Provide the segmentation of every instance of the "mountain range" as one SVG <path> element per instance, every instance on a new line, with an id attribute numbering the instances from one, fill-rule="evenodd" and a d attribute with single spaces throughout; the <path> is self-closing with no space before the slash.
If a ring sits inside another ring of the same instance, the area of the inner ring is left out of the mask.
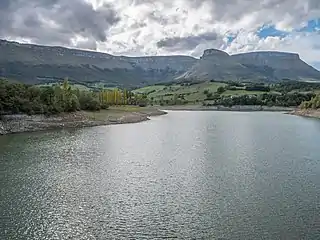
<path id="1" fill-rule="evenodd" d="M 276 82 L 284 79 L 308 81 L 320 81 L 320 72 L 301 60 L 298 54 L 272 51 L 244 53 L 242 54 L 230 55 L 225 52 L 214 49 L 209 49 L 204 52 L 203 56 L 199 59 L 188 56 L 156 56 L 136 57 L 116 56 L 105 53 L 58 47 L 24 44 L 4 40 L 0 40 L 0 77 L 8 78 L 31 84 L 53 82 L 67 77 L 71 80 L 82 83 L 103 83 L 109 86 L 137 87 L 161 82 L 186 80 L 253 81 Z"/>

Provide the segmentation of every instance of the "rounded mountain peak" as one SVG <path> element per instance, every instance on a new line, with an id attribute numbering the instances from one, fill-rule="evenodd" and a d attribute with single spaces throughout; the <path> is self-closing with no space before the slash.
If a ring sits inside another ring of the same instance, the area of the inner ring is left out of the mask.
<path id="1" fill-rule="evenodd" d="M 223 51 L 216 49 L 207 49 L 206 51 L 205 49 L 203 56 L 201 57 L 202 59 L 210 57 L 229 57 L 229 54 Z"/>

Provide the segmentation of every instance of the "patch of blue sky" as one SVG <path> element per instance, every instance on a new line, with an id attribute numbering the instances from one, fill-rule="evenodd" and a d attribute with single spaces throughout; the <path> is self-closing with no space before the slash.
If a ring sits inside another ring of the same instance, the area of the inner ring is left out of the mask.
<path id="1" fill-rule="evenodd" d="M 228 44 L 232 42 L 236 37 L 237 36 L 227 36 L 227 42 Z"/>
<path id="2" fill-rule="evenodd" d="M 257 31 L 257 35 L 261 38 L 265 38 L 269 36 L 273 36 L 276 37 L 276 36 L 280 37 L 284 37 L 290 34 L 290 32 L 283 31 L 276 29 L 274 25 L 264 25 Z M 311 20 L 307 22 L 305 26 L 295 30 L 295 32 L 319 32 L 320 30 L 320 18 L 312 20 Z"/>
<path id="3" fill-rule="evenodd" d="M 258 30 L 257 35 L 261 38 L 266 38 L 270 36 L 275 37 L 284 37 L 290 34 L 289 32 L 277 30 L 274 25 L 265 25 Z"/>
<path id="4" fill-rule="evenodd" d="M 319 32 L 320 30 L 320 18 L 312 20 L 311 20 L 307 22 L 307 24 L 303 27 L 297 30 L 297 32 Z"/>

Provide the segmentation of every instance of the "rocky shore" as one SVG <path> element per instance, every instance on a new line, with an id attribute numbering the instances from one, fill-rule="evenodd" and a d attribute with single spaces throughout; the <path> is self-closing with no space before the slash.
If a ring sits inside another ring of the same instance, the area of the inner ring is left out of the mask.
<path id="1" fill-rule="evenodd" d="M 291 112 L 289 112 L 289 114 L 294 115 L 300 116 L 307 117 L 317 118 L 320 119 L 320 109 L 315 110 L 313 109 L 297 109 Z"/>
<path id="2" fill-rule="evenodd" d="M 224 107 L 218 107 L 212 106 L 208 107 L 199 105 L 187 105 L 183 106 L 171 106 L 161 107 L 161 109 L 151 108 L 131 108 L 127 109 L 121 108 L 115 108 L 98 112 L 87 112 L 81 111 L 73 113 L 65 113 L 53 116 L 37 115 L 7 115 L 1 116 L 0 123 L 0 135 L 25 132 L 31 132 L 65 128 L 78 128 L 117 124 L 136 123 L 149 120 L 149 116 L 157 116 L 167 114 L 164 110 L 196 111 L 276 111 L 285 112 L 289 114 L 307 117 L 320 118 L 320 110 L 307 110 L 279 107 L 244 106 Z"/>
<path id="3" fill-rule="evenodd" d="M 72 128 L 91 127 L 95 126 L 116 124 L 135 123 L 149 120 L 149 116 L 157 116 L 166 114 L 166 112 L 155 109 L 140 109 L 137 111 L 131 111 L 120 109 L 113 109 L 97 112 L 85 112 L 65 113 L 53 116 L 37 115 L 7 115 L 1 116 L 0 123 L 0 135 L 25 132 L 31 132 L 65 128 Z"/>

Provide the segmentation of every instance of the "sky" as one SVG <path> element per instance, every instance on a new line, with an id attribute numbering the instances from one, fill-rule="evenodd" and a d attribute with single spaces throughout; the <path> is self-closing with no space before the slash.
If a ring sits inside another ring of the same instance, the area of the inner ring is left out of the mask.
<path id="1" fill-rule="evenodd" d="M 115 55 L 142 56 L 151 55 L 190 55 L 196 57 L 200 57 L 205 49 L 214 48 L 226 51 L 230 54 L 261 50 L 273 50 L 299 53 L 301 58 L 320 70 L 320 0 L 0 0 L 0 38 L 14 41 L 47 45 L 55 45 L 106 52 Z"/>

